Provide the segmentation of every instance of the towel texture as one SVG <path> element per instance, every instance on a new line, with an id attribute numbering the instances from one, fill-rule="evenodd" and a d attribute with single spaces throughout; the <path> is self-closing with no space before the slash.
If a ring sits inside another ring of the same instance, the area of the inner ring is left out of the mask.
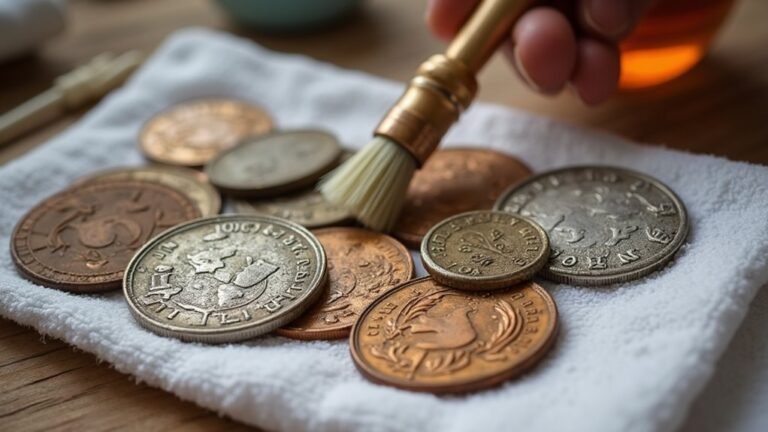
<path id="1" fill-rule="evenodd" d="M 632 168 L 659 178 L 677 192 L 688 207 L 692 226 L 689 240 L 671 266 L 640 281 L 598 289 L 543 283 L 559 305 L 562 327 L 557 344 L 541 364 L 530 373 L 498 388 L 466 396 L 444 397 L 412 393 L 371 384 L 355 371 L 345 341 L 308 343 L 268 337 L 230 346 L 206 346 L 162 338 L 141 329 L 132 319 L 119 293 L 79 296 L 37 286 L 18 277 L 7 253 L 2 256 L 0 276 L 0 313 L 95 354 L 137 378 L 242 421 L 271 429 L 296 430 L 406 430 L 669 431 L 678 426 L 743 318 L 757 289 L 768 281 L 768 224 L 768 170 L 762 167 L 630 143 L 620 138 L 557 123 L 500 107 L 479 104 L 471 109 L 447 138 L 446 143 L 485 146 L 520 157 L 537 171 L 573 164 L 608 164 Z M 272 53 L 233 37 L 195 29 L 174 35 L 124 88 L 112 94 L 79 123 L 44 146 L 0 169 L 0 200 L 3 204 L 0 242 L 7 245 L 13 225 L 37 201 L 63 187 L 77 177 L 104 168 L 143 162 L 135 144 L 141 124 L 156 112 L 185 99 L 210 96 L 238 97 L 260 104 L 274 114 L 278 128 L 319 127 L 336 132 L 347 146 L 358 147 L 366 143 L 380 115 L 399 95 L 402 85 L 298 57 Z"/>

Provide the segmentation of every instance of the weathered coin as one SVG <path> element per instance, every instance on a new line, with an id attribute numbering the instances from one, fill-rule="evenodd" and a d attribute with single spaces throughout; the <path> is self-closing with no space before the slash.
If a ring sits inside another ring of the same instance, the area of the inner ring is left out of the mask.
<path id="1" fill-rule="evenodd" d="M 300 190 L 311 186 L 324 174 L 331 170 L 338 162 L 342 154 L 342 150 L 336 138 L 331 134 L 317 130 L 294 130 L 275 133 L 260 137 L 245 140 L 235 147 L 220 154 L 209 162 L 205 168 L 211 182 L 221 190 L 234 196 L 259 197 L 272 196 L 283 193 Z"/>
<path id="2" fill-rule="evenodd" d="M 621 168 L 597 167 L 570 167 L 540 174 L 513 187 L 502 195 L 496 204 L 496 209 L 527 216 L 535 220 L 548 232 L 552 251 L 548 265 L 544 268 L 542 275 L 552 280 L 571 284 L 600 285 L 633 280 L 655 271 L 668 263 L 686 239 L 689 225 L 685 206 L 669 188 L 657 180 L 643 174 Z"/>
<path id="3" fill-rule="evenodd" d="M 311 233 L 299 225 L 279 218 L 251 215 L 225 215 L 199 219 L 177 227 L 157 237 L 138 252 L 128 266 L 124 280 L 124 293 L 133 315 L 141 325 L 158 334 L 190 341 L 225 343 L 243 340 L 267 333 L 297 318 L 321 296 L 326 279 L 326 258 L 321 245 Z"/>
<path id="4" fill-rule="evenodd" d="M 530 281 L 504 290 L 480 293 L 457 290 L 440 285 L 429 277 L 408 282 L 380 297 L 365 310 L 353 327 L 350 337 L 350 349 L 354 362 L 363 375 L 375 382 L 410 390 L 438 393 L 453 393 L 473 391 L 493 386 L 522 373 L 533 366 L 544 356 L 555 340 L 558 326 L 558 315 L 554 301 L 544 289 Z"/>
<path id="5" fill-rule="evenodd" d="M 313 189 L 309 189 L 304 191 L 279 198 L 259 200 L 234 200 L 233 205 L 236 212 L 246 214 L 265 214 L 284 218 L 300 224 L 308 228 L 316 228 L 349 223 L 353 221 L 353 217 L 347 210 L 326 201 L 320 192 Z"/>
<path id="6" fill-rule="evenodd" d="M 145 155 L 151 160 L 168 164 L 194 167 L 201 166 L 223 150 L 232 147 L 245 137 L 264 134 L 271 130 L 272 122 L 268 114 L 260 108 L 241 101 L 226 99 L 202 99 L 187 102 L 177 105 L 157 115 L 147 122 L 140 134 L 140 146 Z"/>
<path id="7" fill-rule="evenodd" d="M 208 183 L 207 178 L 203 173 L 191 169 L 150 166 L 151 167 L 127 168 L 121 168 L 100 172 L 81 179 L 77 183 L 96 183 L 101 181 L 124 180 L 133 180 L 157 183 L 170 187 L 190 197 L 195 202 L 203 217 L 218 214 L 221 208 L 221 198 L 217 190 Z"/>
<path id="8" fill-rule="evenodd" d="M 437 282 L 456 288 L 472 290 L 483 290 L 503 288 L 529 279 L 546 264 L 549 256 L 549 242 L 546 234 L 538 224 L 525 217 L 497 211 L 483 210 L 464 213 L 450 217 L 434 226 L 423 239 L 420 251 L 424 267 Z"/>
<path id="9" fill-rule="evenodd" d="M 299 318 L 286 326 L 277 330 L 277 334 L 291 338 L 307 340 L 318 339 L 333 339 L 347 337 L 354 322 L 362 311 L 375 299 L 400 284 L 412 278 L 414 269 L 409 251 L 395 239 L 387 235 L 359 228 L 328 228 L 314 231 L 326 252 L 328 263 L 328 282 L 321 300 Z"/>
<path id="10" fill-rule="evenodd" d="M 94 292 L 119 288 L 127 264 L 137 249 L 155 235 L 175 225 L 199 217 L 200 212 L 191 199 L 172 188 L 151 182 L 135 181 L 109 181 L 96 184 L 81 184 L 49 197 L 26 214 L 17 225 L 12 236 L 11 253 L 16 266 L 24 276 L 41 284 L 74 292 Z"/>
<path id="11" fill-rule="evenodd" d="M 530 175 L 531 171 L 527 166 L 517 159 L 492 150 L 473 148 L 453 148 L 436 151 L 421 169 L 413 176 L 400 217 L 391 234 L 410 247 L 418 248 L 423 237 L 432 226 L 450 216 L 467 211 L 488 209 L 492 207 L 499 195 L 511 185 Z"/>

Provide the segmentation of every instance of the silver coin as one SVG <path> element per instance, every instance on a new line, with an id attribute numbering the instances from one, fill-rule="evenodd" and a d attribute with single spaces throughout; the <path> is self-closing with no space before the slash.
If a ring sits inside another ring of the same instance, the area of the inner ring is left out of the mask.
<path id="1" fill-rule="evenodd" d="M 566 168 L 542 173 L 510 188 L 496 202 L 495 209 L 528 216 L 539 223 L 548 233 L 551 249 L 550 261 L 541 274 L 546 278 L 560 282 L 593 286 L 634 280 L 659 269 L 667 264 L 685 241 L 689 228 L 686 208 L 677 195 L 661 182 L 646 175 L 620 168 L 595 166 Z"/>
<path id="2" fill-rule="evenodd" d="M 304 191 L 279 198 L 258 200 L 234 200 L 233 205 L 237 213 L 248 214 L 262 214 L 285 218 L 308 228 L 317 228 L 350 223 L 353 219 L 352 215 L 347 210 L 327 202 L 319 191 L 313 189 L 309 189 Z"/>
<path id="3" fill-rule="evenodd" d="M 306 229 L 294 223 L 278 218 L 252 215 L 225 215 L 196 220 L 179 226 L 157 237 L 137 252 L 124 274 L 124 293 L 132 313 L 141 325 L 158 334 L 190 341 L 213 343 L 227 343 L 252 338 L 283 326 L 299 316 L 321 296 L 326 278 L 326 256 L 318 240 Z"/>
<path id="4" fill-rule="evenodd" d="M 320 177 L 336 166 L 342 155 L 342 149 L 334 135 L 316 130 L 294 130 L 274 133 L 245 140 L 236 146 L 219 154 L 206 165 L 205 171 L 214 186 L 231 195 L 245 197 L 266 197 L 299 190 L 312 186 Z"/>

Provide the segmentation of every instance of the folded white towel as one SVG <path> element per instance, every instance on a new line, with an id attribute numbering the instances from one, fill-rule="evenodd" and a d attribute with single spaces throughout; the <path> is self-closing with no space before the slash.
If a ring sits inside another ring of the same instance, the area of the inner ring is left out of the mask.
<path id="1" fill-rule="evenodd" d="M 46 40 L 60 33 L 65 28 L 65 2 L 61 0 L 0 0 L 0 61 L 12 58 L 33 49 Z"/>
<path id="2" fill-rule="evenodd" d="M 573 164 L 608 164 L 632 168 L 655 176 L 676 190 L 688 207 L 692 225 L 689 242 L 671 266 L 640 281 L 607 288 L 583 288 L 543 283 L 555 298 L 561 313 L 562 330 L 553 351 L 529 374 L 495 389 L 459 397 L 439 397 L 370 384 L 356 371 L 350 359 L 346 342 L 298 342 L 271 336 L 232 346 L 206 346 L 162 338 L 141 329 L 132 319 L 119 293 L 83 296 L 36 286 L 17 276 L 7 253 L 0 262 L 0 313 L 91 352 L 144 381 L 245 422 L 272 429 L 299 430 L 407 430 L 668 431 L 679 425 L 695 395 L 702 389 L 759 287 L 768 282 L 768 225 L 768 170 L 762 167 L 630 143 L 620 138 L 564 125 L 500 107 L 477 104 L 448 136 L 447 142 L 486 146 L 521 157 L 537 171 Z M 142 163 L 135 141 L 141 126 L 155 112 L 185 99 L 209 96 L 240 97 L 262 105 L 274 114 L 278 127 L 324 127 L 337 133 L 345 144 L 358 147 L 366 143 L 379 117 L 400 93 L 403 85 L 322 64 L 303 57 L 275 54 L 233 37 L 195 29 L 174 35 L 124 88 L 108 97 L 81 122 L 36 151 L 0 169 L 0 200 L 4 205 L 0 227 L 0 243 L 7 244 L 13 225 L 34 203 L 80 176 L 107 167 Z"/>

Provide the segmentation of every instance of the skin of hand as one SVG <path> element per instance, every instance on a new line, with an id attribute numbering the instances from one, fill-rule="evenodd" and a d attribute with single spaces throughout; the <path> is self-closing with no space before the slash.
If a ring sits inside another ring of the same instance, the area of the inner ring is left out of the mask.
<path id="1" fill-rule="evenodd" d="M 545 94 L 556 94 L 567 86 L 573 88 L 583 102 L 589 105 L 599 104 L 609 98 L 617 90 L 620 68 L 618 42 L 629 34 L 639 20 L 652 4 L 654 0 L 559 0 L 536 4 L 522 15 L 513 27 L 508 42 L 504 44 L 502 49 L 509 58 L 524 82 L 534 89 Z M 450 40 L 460 28 L 480 0 L 429 0 L 426 13 L 426 21 L 432 32 L 442 39 Z"/>

